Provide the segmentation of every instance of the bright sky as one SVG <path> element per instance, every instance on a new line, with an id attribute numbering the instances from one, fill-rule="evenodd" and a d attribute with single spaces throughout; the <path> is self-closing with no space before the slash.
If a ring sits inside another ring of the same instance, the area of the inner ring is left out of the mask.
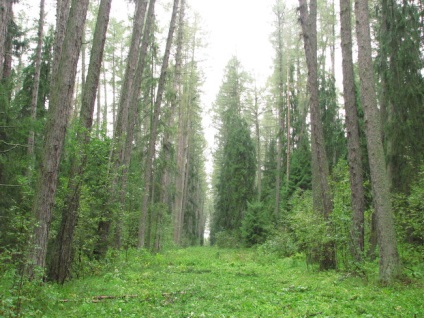
<path id="1" fill-rule="evenodd" d="M 275 0 L 216 0 L 212 1 L 200 0 L 187 0 L 193 9 L 201 15 L 203 23 L 202 28 L 206 33 L 206 40 L 207 46 L 205 60 L 203 64 L 206 77 L 205 92 L 205 102 L 209 103 L 214 100 L 223 78 L 223 71 L 227 63 L 233 55 L 237 56 L 246 70 L 252 73 L 259 82 L 264 82 L 271 72 L 271 66 L 274 53 L 269 40 L 272 29 L 272 7 Z"/>

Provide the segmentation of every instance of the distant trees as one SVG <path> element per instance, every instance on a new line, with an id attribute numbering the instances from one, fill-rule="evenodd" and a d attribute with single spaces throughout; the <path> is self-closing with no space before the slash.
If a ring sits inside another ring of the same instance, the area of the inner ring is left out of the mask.
<path id="1" fill-rule="evenodd" d="M 240 63 L 234 56 L 227 64 L 225 77 L 216 100 L 217 118 L 219 125 L 219 147 L 216 154 L 215 199 L 215 212 L 212 219 L 211 238 L 213 242 L 219 232 L 232 233 L 236 236 L 240 234 L 240 228 L 248 206 L 248 200 L 254 200 L 255 188 L 256 156 L 254 146 L 247 123 L 242 114 L 245 106 L 241 97 L 246 93 L 245 83 L 247 75 L 242 71 Z"/>

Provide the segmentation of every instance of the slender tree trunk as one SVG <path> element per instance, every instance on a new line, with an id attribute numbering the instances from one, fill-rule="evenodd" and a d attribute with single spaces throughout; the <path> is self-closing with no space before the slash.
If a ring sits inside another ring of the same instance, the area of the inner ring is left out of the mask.
<path id="1" fill-rule="evenodd" d="M 365 123 L 369 161 L 370 167 L 374 206 L 377 220 L 377 228 L 380 259 L 380 268 L 379 272 L 380 280 L 384 283 L 390 283 L 401 274 L 400 260 L 397 249 L 397 243 L 392 210 L 390 192 L 390 184 L 387 173 L 382 140 L 382 131 L 379 111 L 377 105 L 373 67 L 368 4 L 368 0 L 355 0 L 356 27 L 358 46 L 358 54 L 359 72 L 361 84 L 361 99 L 365 115 Z"/>
<path id="2" fill-rule="evenodd" d="M 122 83 L 116 120 L 114 127 L 113 143 L 110 156 L 110 162 L 112 178 L 111 186 L 112 196 L 112 201 L 120 203 L 124 189 L 121 186 L 122 175 L 128 167 L 123 167 L 125 154 L 125 143 L 127 136 L 129 115 L 130 101 L 134 80 L 140 48 L 145 20 L 147 5 L 147 0 L 138 0 L 136 3 L 130 47 L 127 59 L 124 78 Z M 104 210 L 103 219 L 99 222 L 98 227 L 99 236 L 95 248 L 95 253 L 98 258 L 102 258 L 107 252 L 107 241 L 113 217 L 111 209 Z M 124 208 L 121 205 L 120 209 Z"/>
<path id="3" fill-rule="evenodd" d="M 28 154 L 30 157 L 31 162 L 28 169 L 30 179 L 32 176 L 32 172 L 35 166 L 35 154 L 34 150 L 35 138 L 34 126 L 36 119 L 37 108 L 39 87 L 40 80 L 41 66 L 41 57 L 43 41 L 43 35 L 45 12 L 45 0 L 40 0 L 40 14 L 38 27 L 37 40 L 36 55 L 35 59 L 34 82 L 32 91 L 31 102 L 31 115 L 32 125 L 29 133 L 28 142 Z"/>
<path id="4" fill-rule="evenodd" d="M 284 112 L 284 106 L 283 89 L 284 85 L 283 64 L 283 34 L 282 34 L 284 25 L 283 24 L 283 12 L 279 11 L 277 12 L 278 34 L 278 48 L 277 52 L 278 70 L 278 106 L 278 134 L 277 155 L 277 159 L 275 191 L 275 202 L 274 215 L 275 219 L 279 218 L 280 205 L 281 183 L 282 178 L 283 144 L 283 138 L 285 129 Z"/>
<path id="5" fill-rule="evenodd" d="M 259 116 L 260 116 L 259 109 L 259 103 L 258 92 L 256 86 L 255 87 L 254 107 L 255 117 L 255 129 L 256 133 L 257 153 L 257 182 L 258 200 L 260 200 L 262 193 L 262 177 L 261 168 L 262 170 L 261 153 L 260 123 Z"/>
<path id="6" fill-rule="evenodd" d="M 81 177 L 84 173 L 87 155 L 86 148 L 90 140 L 90 133 L 92 129 L 93 121 L 93 115 L 97 89 L 99 85 L 99 81 L 108 24 L 112 0 L 101 0 L 95 29 L 93 38 L 93 42 L 87 76 L 82 93 L 82 100 L 79 120 L 80 124 L 77 130 L 76 143 L 81 145 L 81 154 L 71 153 L 71 166 L 66 198 L 64 208 L 62 211 L 62 217 L 60 229 L 55 240 L 56 244 L 49 270 L 49 279 L 56 281 L 63 284 L 69 274 L 70 267 L 72 262 L 72 248 L 75 229 L 77 223 L 80 200 L 82 181 Z"/>
<path id="7" fill-rule="evenodd" d="M 6 39 L 4 50 L 4 60 L 1 71 L 2 71 L 2 78 L 5 79 L 9 78 L 12 74 L 12 55 L 13 45 L 12 40 L 13 42 L 12 34 L 9 29 L 10 28 L 7 28 Z M 13 1 L 8 1 L 7 4 L 8 8 L 5 10 L 9 13 L 7 19 L 9 26 L 14 20 L 13 5 Z M 12 97 L 10 96 L 9 100 Z"/>
<path id="8" fill-rule="evenodd" d="M 34 266 L 37 266 L 44 270 L 46 263 L 47 247 L 55 194 L 57 187 L 59 167 L 60 160 L 63 149 L 69 117 L 72 106 L 73 93 L 78 61 L 82 40 L 82 31 L 84 28 L 89 0 L 73 0 L 66 29 L 66 34 L 63 43 L 62 53 L 58 65 L 57 72 L 52 74 L 52 78 L 50 94 L 50 113 L 46 127 L 45 140 L 38 182 L 35 190 L 33 206 L 33 213 L 35 217 L 35 221 L 30 256 L 31 265 L 28 273 L 30 277 L 34 277 Z"/>
<path id="9" fill-rule="evenodd" d="M 177 41 L 177 48 L 175 60 L 175 76 L 173 86 L 175 97 L 171 102 L 171 106 L 168 123 L 170 127 L 174 124 L 175 111 L 177 107 L 180 111 L 182 106 L 181 97 L 181 87 L 182 57 L 182 53 L 184 37 L 184 31 L 185 23 L 184 19 L 185 15 L 185 0 L 181 0 L 178 28 Z M 163 186 L 162 193 L 162 202 L 168 206 L 171 206 L 169 195 L 171 180 L 171 170 L 169 165 L 165 169 L 162 182 Z M 180 227 L 178 223 L 179 218 L 178 217 L 180 209 L 175 208 L 172 212 L 173 218 L 173 238 L 175 244 L 180 244 L 179 237 L 179 233 Z M 164 137 L 164 141 L 165 161 L 167 162 L 171 161 L 171 157 L 172 137 L 170 133 L 166 133 Z M 177 169 L 179 168 L 178 161 L 180 157 L 177 157 Z M 181 191 L 177 187 L 176 192 Z M 177 147 L 177 154 L 179 150 Z M 177 173 L 180 173 L 179 169 Z"/>
<path id="10" fill-rule="evenodd" d="M 291 115 L 290 96 L 291 92 L 290 91 L 290 63 L 288 63 L 287 78 L 287 90 L 286 88 L 287 94 L 287 149 L 286 170 L 286 181 L 287 189 L 288 189 L 290 178 L 290 169 L 291 147 Z"/>
<path id="11" fill-rule="evenodd" d="M 52 76 L 57 73 L 57 70 L 59 66 L 59 61 L 61 57 L 64 38 L 65 38 L 67 23 L 70 11 L 70 6 L 71 0 L 57 0 L 56 17 L 56 24 L 54 42 L 54 50 L 52 68 Z"/>
<path id="12" fill-rule="evenodd" d="M 154 160 L 158 126 L 162 100 L 165 87 L 165 83 L 168 67 L 170 53 L 176 22 L 179 0 L 174 0 L 173 8 L 167 40 L 165 50 L 158 86 L 151 128 L 150 133 L 150 137 L 148 145 L 148 150 L 145 162 L 144 178 L 145 184 L 145 190 L 143 194 L 142 204 L 142 208 L 139 226 L 138 241 L 138 247 L 140 248 L 145 247 L 145 241 L 146 225 L 148 210 L 148 204 L 150 195 L 149 190 L 153 180 L 153 162 Z"/>
<path id="13" fill-rule="evenodd" d="M 179 17 L 175 59 L 175 73 L 173 83 L 173 90 L 175 97 L 171 99 L 171 106 L 168 115 L 167 123 L 170 128 L 174 126 L 175 120 L 175 112 L 177 108 L 181 103 L 181 80 L 182 58 L 182 52 L 185 28 L 185 0 L 181 0 Z M 171 207 L 170 196 L 172 175 L 171 174 L 173 158 L 172 155 L 172 148 L 174 148 L 173 141 L 173 137 L 169 129 L 165 131 L 163 139 L 163 144 L 164 160 L 166 165 L 162 177 L 162 183 L 161 200 L 167 207 Z M 174 223 L 174 232 L 176 227 Z"/>
<path id="14" fill-rule="evenodd" d="M 8 27 L 13 15 L 12 9 L 13 1 L 11 0 L 0 0 L 0 80 L 7 77 L 4 71 L 4 67 L 6 63 L 6 55 L 8 54 L 7 49 Z"/>
<path id="15" fill-rule="evenodd" d="M 364 222 L 365 198 L 363 185 L 362 162 L 362 157 L 360 145 L 359 127 L 356 100 L 353 63 L 352 54 L 351 13 L 351 4 L 350 0 L 340 0 L 341 39 L 343 76 L 343 87 L 348 149 L 348 158 L 350 177 L 352 212 L 352 227 L 351 231 L 352 243 L 352 255 L 357 262 L 361 261 L 364 249 Z"/>
<path id="16" fill-rule="evenodd" d="M 103 79 L 104 99 L 104 103 L 102 113 L 102 129 L 107 136 L 107 124 L 108 104 L 108 94 L 107 96 L 108 88 L 107 86 L 106 71 L 104 67 L 102 72 L 103 74 Z"/>
<path id="17" fill-rule="evenodd" d="M 311 0 L 308 9 L 307 0 L 299 0 L 300 21 L 302 28 L 306 60 L 308 69 L 308 86 L 310 98 L 311 128 L 312 166 L 313 203 L 315 211 L 322 214 L 324 219 L 328 221 L 333 209 L 330 189 L 328 180 L 329 178 L 329 170 L 327 156 L 325 150 L 324 137 L 319 105 L 318 83 L 317 50 L 317 0 Z M 319 261 L 321 269 L 331 269 L 336 267 L 335 251 L 334 245 L 331 241 L 330 243 L 323 244 Z"/>
<path id="18" fill-rule="evenodd" d="M 151 1 L 147 15 L 147 20 L 144 27 L 142 43 L 139 51 L 138 62 L 131 89 L 129 99 L 129 106 L 127 124 L 125 135 L 125 142 L 120 164 L 121 170 L 119 177 L 119 201 L 120 207 L 119 211 L 125 210 L 127 186 L 128 184 L 128 170 L 131 160 L 135 132 L 136 126 L 136 122 L 139 117 L 139 113 L 140 103 L 139 99 L 146 61 L 147 52 L 151 41 L 151 31 L 154 24 L 154 15 L 155 1 Z M 120 248 L 121 244 L 122 228 L 122 215 L 118 211 L 118 216 L 116 224 L 115 243 L 116 247 Z"/>

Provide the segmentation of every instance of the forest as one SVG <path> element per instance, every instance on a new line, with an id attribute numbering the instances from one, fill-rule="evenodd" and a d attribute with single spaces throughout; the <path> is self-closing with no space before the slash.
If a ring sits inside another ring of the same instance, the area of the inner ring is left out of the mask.
<path id="1" fill-rule="evenodd" d="M 239 317 L 424 317 L 424 61 L 424 0 L 324 0 L 272 1 L 272 34 L 266 34 L 273 48 L 272 73 L 262 85 L 236 55 L 228 59 L 218 91 L 211 105 L 204 105 L 205 79 L 209 76 L 202 67 L 203 52 L 208 49 L 201 18 L 188 0 L 0 0 L 0 317 Z M 116 18 L 111 11 L 113 1 L 131 9 L 127 17 Z M 209 144 L 205 129 L 205 119 L 215 128 L 214 145 Z M 24 8 L 35 1 L 39 10 L 34 20 Z"/>

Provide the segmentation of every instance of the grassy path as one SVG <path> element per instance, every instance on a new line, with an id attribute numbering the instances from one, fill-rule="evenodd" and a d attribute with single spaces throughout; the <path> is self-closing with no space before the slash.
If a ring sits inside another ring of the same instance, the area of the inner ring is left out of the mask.
<path id="1" fill-rule="evenodd" d="M 45 293 L 50 299 L 44 300 L 43 317 L 49 317 L 424 317 L 423 281 L 416 281 L 407 285 L 401 284 L 388 288 L 378 287 L 374 282 L 348 276 L 335 272 L 318 272 L 305 266 L 303 259 L 277 259 L 261 255 L 249 250 L 221 250 L 213 248 L 191 248 L 171 251 L 161 255 L 151 256 L 135 251 L 130 251 L 128 256 L 122 255 L 115 257 L 108 266 L 90 277 L 75 280 L 62 286 L 50 285 Z M 96 296 L 114 296 L 109 299 L 102 299 Z"/>

